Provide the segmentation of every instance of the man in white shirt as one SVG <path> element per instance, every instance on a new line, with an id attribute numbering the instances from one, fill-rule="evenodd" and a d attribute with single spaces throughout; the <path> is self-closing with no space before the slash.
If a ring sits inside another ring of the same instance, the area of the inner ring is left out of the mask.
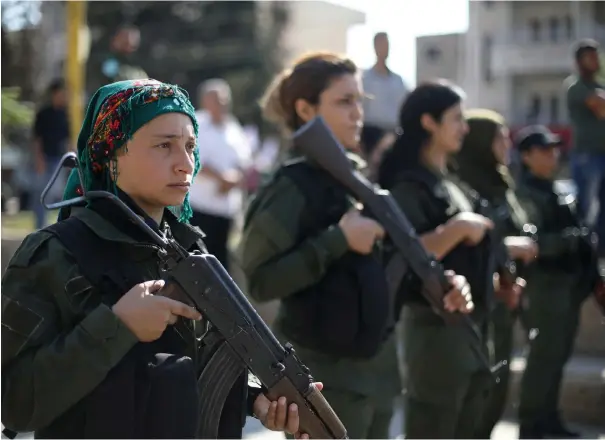
<path id="1" fill-rule="evenodd" d="M 209 252 L 214 255 L 228 270 L 228 238 L 235 217 L 241 212 L 244 196 L 243 186 L 245 181 L 245 171 L 251 160 L 251 149 L 243 128 L 230 112 L 231 100 L 231 89 L 223 79 L 211 79 L 202 84 L 200 90 L 201 109 L 197 113 L 199 128 L 198 145 L 202 168 L 193 183 L 190 192 L 190 201 L 193 211 L 192 224 L 199 227 L 207 235 L 204 240 Z"/>
<path id="2" fill-rule="evenodd" d="M 389 54 L 389 42 L 388 35 L 384 32 L 378 32 L 374 38 L 374 48 L 376 56 L 376 63 L 370 68 L 362 71 L 362 79 L 364 91 L 367 96 L 364 100 L 364 128 L 362 132 L 362 149 L 368 158 L 372 153 L 374 149 L 387 134 L 394 133 L 398 125 L 399 110 L 408 92 L 401 76 L 389 69 L 387 62 Z"/>

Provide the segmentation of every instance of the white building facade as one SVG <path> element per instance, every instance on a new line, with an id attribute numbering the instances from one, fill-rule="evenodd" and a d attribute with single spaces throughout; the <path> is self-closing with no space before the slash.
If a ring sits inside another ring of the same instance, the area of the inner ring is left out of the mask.
<path id="1" fill-rule="evenodd" d="M 419 81 L 436 77 L 448 78 L 462 86 L 467 94 L 469 106 L 490 108 L 503 114 L 512 126 L 520 126 L 533 123 L 545 124 L 560 132 L 566 132 L 568 119 L 565 103 L 564 81 L 574 70 L 573 47 L 575 42 L 581 38 L 593 38 L 605 44 L 605 2 L 593 1 L 498 1 L 482 0 L 469 2 L 469 30 L 463 34 L 419 37 L 417 41 L 417 77 Z"/>

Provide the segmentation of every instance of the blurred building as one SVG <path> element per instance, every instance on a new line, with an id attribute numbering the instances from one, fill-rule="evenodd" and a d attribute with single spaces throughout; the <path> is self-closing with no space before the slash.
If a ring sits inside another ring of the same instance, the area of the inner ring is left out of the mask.
<path id="1" fill-rule="evenodd" d="M 230 84 L 236 97 L 234 112 L 247 122 L 257 122 L 260 116 L 256 102 L 273 75 L 285 64 L 306 51 L 327 50 L 346 53 L 347 32 L 350 26 L 366 22 L 364 13 L 324 1 L 270 1 L 138 2 L 119 2 L 97 1 L 88 3 L 88 25 L 87 42 L 90 48 L 87 65 L 88 94 L 97 87 L 94 75 L 99 73 L 104 62 L 110 57 L 109 48 L 111 39 L 118 26 L 124 23 L 134 23 L 140 30 L 140 47 L 131 58 L 150 75 L 158 79 L 179 84 L 195 96 L 199 84 L 207 78 L 224 77 Z M 65 2 L 44 1 L 41 8 L 42 52 L 45 77 L 40 80 L 45 83 L 54 77 L 62 75 L 66 57 L 65 18 Z"/>
<path id="2" fill-rule="evenodd" d="M 349 27 L 365 23 L 366 17 L 364 12 L 349 8 L 326 1 L 293 1 L 288 3 L 290 16 L 289 23 L 284 33 L 284 43 L 285 61 L 289 62 L 306 52 L 310 51 L 325 50 L 345 54 L 347 49 L 347 38 Z"/>
<path id="3" fill-rule="evenodd" d="M 569 135 L 565 96 L 564 80 L 573 72 L 574 65 L 572 49 L 574 42 L 580 38 L 591 37 L 605 44 L 605 2 L 595 1 L 498 1 L 483 0 L 469 2 L 469 30 L 463 34 L 424 36 L 417 39 L 417 81 L 438 77 L 448 78 L 462 86 L 467 93 L 469 105 L 491 108 L 503 114 L 513 126 L 537 123 L 547 124 L 568 139 Z"/>

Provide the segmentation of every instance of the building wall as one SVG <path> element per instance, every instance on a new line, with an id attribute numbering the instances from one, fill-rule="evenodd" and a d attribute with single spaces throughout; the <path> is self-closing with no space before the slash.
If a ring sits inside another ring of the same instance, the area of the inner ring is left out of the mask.
<path id="1" fill-rule="evenodd" d="M 288 3 L 290 7 L 290 24 L 284 35 L 284 45 L 286 52 L 286 62 L 290 63 L 305 52 L 322 50 L 345 54 L 347 49 L 347 32 L 350 27 L 357 24 L 363 24 L 366 20 L 365 13 L 325 1 L 294 1 Z"/>
<path id="2" fill-rule="evenodd" d="M 446 79 L 458 84 L 462 78 L 460 69 L 464 67 L 465 56 L 464 51 L 464 35 L 457 32 L 457 34 L 434 35 L 419 37 L 416 42 L 417 64 L 416 78 L 418 83 L 437 78 L 441 78 Z"/>
<path id="3" fill-rule="evenodd" d="M 471 107 L 486 107 L 498 111 L 514 124 L 537 122 L 549 124 L 565 124 L 568 120 L 565 104 L 564 80 L 573 72 L 572 46 L 576 39 L 590 37 L 605 43 L 605 2 L 587 1 L 580 2 L 538 1 L 483 1 L 469 1 L 469 29 L 465 34 L 421 37 L 417 39 L 417 72 L 419 80 L 439 76 L 453 77 L 455 71 L 457 81 L 467 93 L 467 105 Z M 426 57 L 426 45 L 438 46 L 441 51 L 450 53 L 433 62 Z"/>

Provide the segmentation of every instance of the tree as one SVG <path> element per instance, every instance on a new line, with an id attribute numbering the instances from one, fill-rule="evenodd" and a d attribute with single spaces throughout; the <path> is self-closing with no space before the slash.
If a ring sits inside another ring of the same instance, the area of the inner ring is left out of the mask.
<path id="1" fill-rule="evenodd" d="M 261 123 L 260 113 L 257 102 L 271 78 L 282 65 L 281 35 L 287 22 L 287 2 L 226 1 L 192 2 L 179 1 L 169 2 L 110 2 L 99 1 L 88 3 L 88 21 L 93 37 L 88 69 L 100 69 L 101 63 L 110 56 L 110 41 L 119 26 L 128 23 L 136 25 L 141 31 L 140 49 L 130 57 L 131 61 L 142 68 L 153 78 L 178 84 L 188 91 L 196 105 L 198 87 L 204 80 L 217 77 L 223 78 L 229 82 L 233 90 L 235 115 L 245 123 Z"/>
<path id="2" fill-rule="evenodd" d="M 33 100 L 36 96 L 36 86 L 35 82 L 37 65 L 36 54 L 36 44 L 37 32 L 36 21 L 39 11 L 39 1 L 23 1 L 11 0 L 0 3 L 2 19 L 1 23 L 2 41 L 2 86 L 17 86 L 21 91 L 21 98 L 25 100 Z"/>

